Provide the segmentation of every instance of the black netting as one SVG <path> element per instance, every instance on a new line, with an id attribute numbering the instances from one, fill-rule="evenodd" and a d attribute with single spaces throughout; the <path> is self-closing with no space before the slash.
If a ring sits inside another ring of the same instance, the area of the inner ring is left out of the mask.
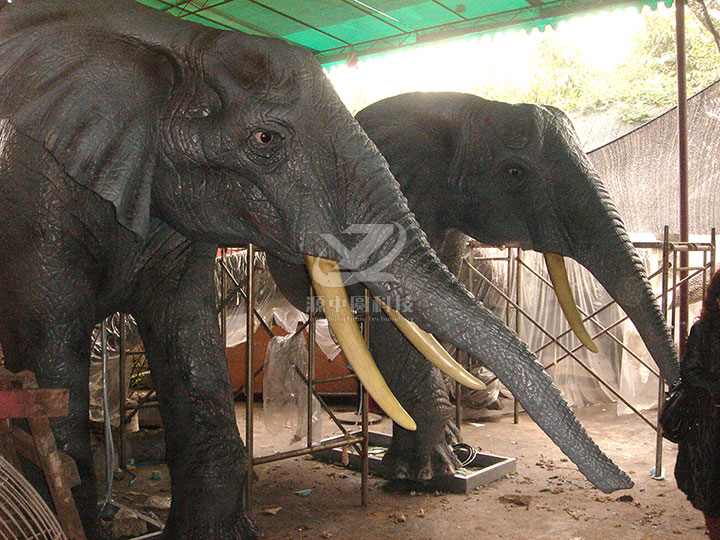
<path id="1" fill-rule="evenodd" d="M 653 233 L 660 239 L 665 225 L 669 225 L 671 233 L 679 231 L 678 128 L 676 108 L 667 112 L 616 140 L 589 153 L 590 158 L 608 188 L 628 231 L 635 233 Z M 711 228 L 720 225 L 720 80 L 688 100 L 689 152 L 689 218 L 691 234 L 708 234 Z"/>

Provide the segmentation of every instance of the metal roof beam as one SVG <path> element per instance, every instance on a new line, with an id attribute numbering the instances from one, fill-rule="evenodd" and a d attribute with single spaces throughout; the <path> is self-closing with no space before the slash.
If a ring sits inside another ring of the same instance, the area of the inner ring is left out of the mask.
<path id="1" fill-rule="evenodd" d="M 216 20 L 211 19 L 202 15 L 197 15 L 198 18 L 201 19 L 210 25 L 217 25 L 229 30 L 237 31 L 238 29 L 229 25 Z M 155 0 L 167 6 L 167 7 L 159 11 L 167 11 L 173 8 L 179 8 L 184 2 L 180 2 L 176 5 L 169 2 L 165 0 Z M 260 29 L 257 31 L 260 31 L 267 35 L 268 34 Z"/>
<path id="2" fill-rule="evenodd" d="M 287 14 L 273 8 L 262 3 L 257 0 L 247 0 L 247 1 L 265 9 L 280 16 L 292 21 L 314 31 L 324 35 L 339 42 L 344 43 L 348 46 L 352 45 L 345 40 L 335 36 L 327 32 L 313 26 Z"/>
<path id="3" fill-rule="evenodd" d="M 613 7 L 639 4 L 638 0 L 588 0 L 582 3 L 577 0 L 550 0 L 538 5 L 531 5 L 499 13 L 495 13 L 409 32 L 405 32 L 383 38 L 375 39 L 318 52 L 317 56 L 320 62 L 325 64 L 345 60 L 351 52 L 359 56 L 384 52 L 394 49 L 448 39 L 471 34 L 513 26 L 525 23 L 531 24 L 536 20 L 555 18 Z"/>
<path id="4" fill-rule="evenodd" d="M 458 17 L 463 20 L 467 20 L 467 18 L 462 15 L 448 6 L 438 0 L 431 0 L 432 2 L 450 12 L 454 15 Z"/>
<path id="5" fill-rule="evenodd" d="M 406 30 L 389 22 L 386 18 L 394 19 L 388 15 L 374 8 L 368 9 L 360 6 L 366 6 L 362 2 L 358 2 L 354 0 L 339 0 L 354 9 L 359 11 L 376 19 L 402 32 L 406 31 Z M 382 14 L 385 18 L 378 15 L 378 13 Z"/>

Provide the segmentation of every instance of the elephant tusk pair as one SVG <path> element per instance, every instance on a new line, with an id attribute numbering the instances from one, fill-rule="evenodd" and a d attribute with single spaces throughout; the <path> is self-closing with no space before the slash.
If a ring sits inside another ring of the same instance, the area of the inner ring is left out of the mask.
<path id="1" fill-rule="evenodd" d="M 585 345 L 592 353 L 597 353 L 598 349 L 585 327 L 575 302 L 572 292 L 570 288 L 563 256 L 553 253 L 544 253 L 545 262 L 559 302 L 562 310 L 572 330 L 584 346 Z"/>
<path id="2" fill-rule="evenodd" d="M 371 396 L 390 418 L 403 428 L 414 431 L 417 425 L 392 393 L 372 358 L 351 310 L 349 301 L 337 263 L 331 260 L 305 255 L 306 264 L 316 293 L 320 299 L 328 321 L 337 339 L 354 371 Z M 472 388 L 482 389 L 486 386 L 456 363 L 433 337 L 405 319 L 397 312 L 378 300 L 391 319 L 406 336 L 430 361 L 456 380 Z"/>

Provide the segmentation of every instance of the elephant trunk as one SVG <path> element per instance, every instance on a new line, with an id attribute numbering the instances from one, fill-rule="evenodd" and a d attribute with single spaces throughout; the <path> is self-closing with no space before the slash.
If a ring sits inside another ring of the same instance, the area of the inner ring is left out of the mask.
<path id="1" fill-rule="evenodd" d="M 608 193 L 594 173 L 592 177 L 592 196 L 588 196 L 585 204 L 575 205 L 583 210 L 583 216 L 574 216 L 567 220 L 567 227 L 573 246 L 573 257 L 591 272 L 632 321 L 663 376 L 672 385 L 679 379 L 679 365 L 673 340 L 643 266 Z"/>
<path id="2" fill-rule="evenodd" d="M 368 228 L 366 239 L 374 234 L 384 242 L 366 242 L 374 248 L 354 255 L 364 263 L 357 276 L 378 297 L 439 339 L 450 343 L 479 359 L 500 378 L 539 426 L 578 467 L 591 482 L 605 492 L 632 487 L 632 482 L 592 441 L 535 357 L 510 329 L 487 309 L 477 303 L 440 261 L 430 247 L 424 234 L 409 210 L 396 182 L 373 182 L 371 174 L 355 182 L 356 190 L 350 197 L 352 219 Z M 382 160 L 365 170 L 387 176 L 387 167 Z M 385 238 L 389 225 L 392 225 L 392 236 Z"/>
<path id="3" fill-rule="evenodd" d="M 508 327 L 483 306 L 479 305 L 428 249 L 423 234 L 408 234 L 403 253 L 395 258 L 388 272 L 403 278 L 395 283 L 372 282 L 367 284 L 373 293 L 391 303 L 425 330 L 471 354 L 489 368 L 515 396 L 530 416 L 593 484 L 605 492 L 632 487 L 632 482 L 592 441 L 536 358 Z"/>

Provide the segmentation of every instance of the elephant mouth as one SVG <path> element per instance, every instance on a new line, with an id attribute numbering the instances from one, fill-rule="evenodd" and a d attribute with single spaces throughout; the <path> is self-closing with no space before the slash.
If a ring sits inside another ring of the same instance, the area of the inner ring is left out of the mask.
<path id="1" fill-rule="evenodd" d="M 416 423 L 392 393 L 376 365 L 370 353 L 350 307 L 350 302 L 344 286 L 338 263 L 333 260 L 306 255 L 305 259 L 314 289 L 320 300 L 329 323 L 350 364 L 364 386 L 375 401 L 398 425 L 413 432 L 416 428 Z M 485 385 L 467 371 L 451 357 L 432 335 L 422 330 L 378 299 L 389 317 L 412 344 L 434 365 L 455 380 L 472 389 L 484 389 Z"/>
<path id="2" fill-rule="evenodd" d="M 339 266 L 335 260 L 305 254 L 305 262 L 314 289 L 320 301 L 329 323 L 350 364 L 367 391 L 390 418 L 403 428 L 414 431 L 416 423 L 392 393 L 372 358 L 352 311 Z M 485 385 L 454 360 L 433 336 L 406 319 L 398 312 L 376 297 L 386 315 L 427 360 L 453 379 L 469 388 L 477 390 L 485 389 Z M 562 309 L 572 329 L 581 341 L 593 352 L 599 351 L 584 326 L 569 285 L 563 257 L 553 253 L 546 253 L 545 257 L 549 273 Z"/>

